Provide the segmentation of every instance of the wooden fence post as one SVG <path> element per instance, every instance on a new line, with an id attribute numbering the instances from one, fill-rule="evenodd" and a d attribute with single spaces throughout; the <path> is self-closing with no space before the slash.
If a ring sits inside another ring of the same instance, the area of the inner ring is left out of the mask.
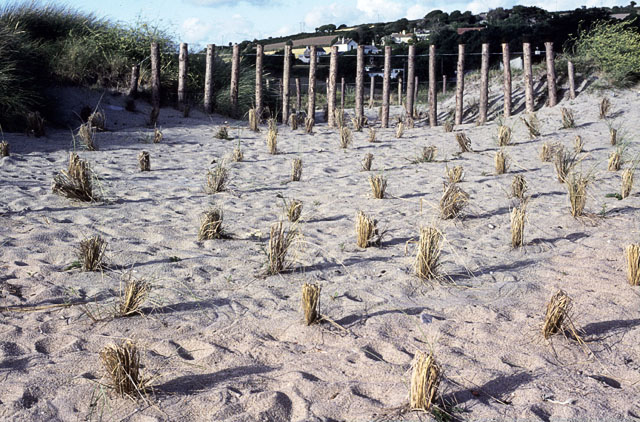
<path id="1" fill-rule="evenodd" d="M 297 76 L 295 79 L 296 93 L 296 113 L 300 113 L 302 106 L 302 100 L 301 91 L 300 80 Z"/>
<path id="2" fill-rule="evenodd" d="M 456 101 L 455 120 L 455 124 L 458 125 L 462 124 L 463 112 L 464 83 L 464 64 L 465 44 L 459 44 L 458 47 L 457 77 L 456 90 Z"/>
<path id="3" fill-rule="evenodd" d="M 486 123 L 487 118 L 488 98 L 488 88 L 489 66 L 489 44 L 483 42 L 481 52 L 481 82 L 480 93 L 479 110 L 478 123 L 482 125 Z"/>
<path id="4" fill-rule="evenodd" d="M 307 113 L 309 117 L 315 120 L 315 101 L 316 77 L 317 59 L 316 46 L 310 46 L 310 65 L 309 70 L 308 93 L 308 109 Z"/>
<path id="5" fill-rule="evenodd" d="M 375 76 L 371 76 L 370 79 L 370 86 L 369 105 L 369 109 L 371 109 L 374 107 L 375 93 Z"/>
<path id="6" fill-rule="evenodd" d="M 213 77 L 214 63 L 215 45 L 211 44 L 208 44 L 206 54 L 205 80 L 204 95 L 204 107 L 206 113 L 212 113 L 213 109 L 213 86 L 214 82 Z"/>
<path id="7" fill-rule="evenodd" d="M 361 122 L 364 114 L 364 105 L 363 101 L 364 91 L 364 45 L 358 45 L 357 50 L 357 61 L 356 78 L 355 101 L 355 111 L 356 119 Z"/>
<path id="8" fill-rule="evenodd" d="M 549 107 L 554 107 L 557 103 L 556 76 L 555 70 L 554 55 L 553 42 L 545 42 L 546 61 L 547 75 L 548 96 L 549 102 Z"/>
<path id="9" fill-rule="evenodd" d="M 337 72 L 337 66 L 338 50 L 337 46 L 332 46 L 330 50 L 329 84 L 328 86 L 327 97 L 328 123 L 328 127 L 335 127 L 336 94 Z"/>
<path id="10" fill-rule="evenodd" d="M 159 47 L 158 43 L 154 42 L 151 45 L 151 100 L 152 108 L 150 122 L 151 126 L 156 126 L 159 115 L 160 105 L 160 64 Z"/>
<path id="11" fill-rule="evenodd" d="M 408 54 L 408 63 L 406 95 L 406 109 L 408 114 L 412 119 L 414 116 L 415 89 L 416 86 L 415 83 L 415 45 L 411 44 L 413 45 L 409 45 Z"/>
<path id="12" fill-rule="evenodd" d="M 437 126 L 437 97 L 436 74 L 436 45 L 430 45 L 429 50 L 429 92 L 428 96 L 429 108 L 429 119 L 430 127 L 434 127 Z"/>
<path id="13" fill-rule="evenodd" d="M 262 121 L 263 89 L 262 85 L 263 83 L 263 46 L 259 43 L 256 47 L 256 67 L 255 94 L 255 104 L 256 116 L 258 123 Z"/>
<path id="14" fill-rule="evenodd" d="M 534 110 L 533 82 L 532 77 L 531 50 L 530 43 L 524 41 L 523 46 L 524 80 L 526 111 L 533 114 Z"/>
<path id="15" fill-rule="evenodd" d="M 129 90 L 127 95 L 133 98 L 136 98 L 138 94 L 139 74 L 139 65 L 133 65 L 131 71 L 131 77 Z"/>
<path id="16" fill-rule="evenodd" d="M 503 76 L 504 106 L 503 114 L 505 118 L 509 118 L 511 116 L 512 100 L 511 96 L 512 94 L 512 82 L 511 78 L 510 57 L 510 52 L 509 43 L 502 43 Z"/>
<path id="17" fill-rule="evenodd" d="M 344 110 L 345 106 L 345 79 L 343 76 L 341 79 L 341 110 Z"/>
<path id="18" fill-rule="evenodd" d="M 382 128 L 388 128 L 389 114 L 390 90 L 391 46 L 385 46 L 384 63 L 383 89 L 382 108 L 382 120 L 381 124 Z"/>
<path id="19" fill-rule="evenodd" d="M 178 106 L 179 110 L 183 110 L 186 102 L 187 96 L 187 88 L 186 86 L 187 82 L 186 80 L 188 68 L 188 43 L 181 43 L 179 51 L 179 61 L 178 84 Z"/>
<path id="20" fill-rule="evenodd" d="M 291 56 L 291 45 L 285 45 L 284 54 L 284 65 L 283 69 L 282 90 L 282 99 L 283 103 L 282 116 L 282 120 L 284 124 L 288 124 L 289 120 L 290 109 L 289 102 L 290 78 Z"/>
<path id="21" fill-rule="evenodd" d="M 567 64 L 568 68 L 569 90 L 570 97 L 571 99 L 575 99 L 576 95 L 575 88 L 575 79 L 574 66 L 572 62 L 570 61 L 569 60 Z"/>
<path id="22" fill-rule="evenodd" d="M 239 48 L 238 44 L 233 44 L 232 57 L 231 77 L 230 88 L 230 94 L 231 112 L 233 117 L 237 119 L 238 109 L 238 91 L 239 87 L 238 83 L 239 75 Z"/>

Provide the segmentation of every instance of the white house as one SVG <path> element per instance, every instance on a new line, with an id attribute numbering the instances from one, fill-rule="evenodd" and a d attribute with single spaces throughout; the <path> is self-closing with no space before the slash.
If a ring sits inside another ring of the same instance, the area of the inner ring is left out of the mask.
<path id="1" fill-rule="evenodd" d="M 430 35 L 431 30 L 416 30 L 415 33 L 415 35 L 418 40 L 419 41 L 423 41 L 428 39 Z"/>
<path id="2" fill-rule="evenodd" d="M 304 63 L 309 63 L 310 61 L 310 47 L 307 46 L 303 54 L 298 55 L 298 59 Z M 326 51 L 321 47 L 316 47 L 316 56 L 318 57 L 327 55 Z"/>
<path id="3" fill-rule="evenodd" d="M 333 45 L 337 47 L 339 53 L 343 53 L 346 52 L 351 51 L 357 48 L 358 44 L 358 43 L 351 39 L 342 37 L 338 42 Z"/>
<path id="4" fill-rule="evenodd" d="M 412 38 L 413 40 L 414 34 L 412 33 L 407 33 L 406 30 L 403 30 L 402 33 L 391 33 L 390 38 L 396 43 L 408 43 Z"/>
<path id="5" fill-rule="evenodd" d="M 364 45 L 364 54 L 377 54 L 381 51 L 374 45 L 373 40 L 371 44 L 372 45 Z"/>

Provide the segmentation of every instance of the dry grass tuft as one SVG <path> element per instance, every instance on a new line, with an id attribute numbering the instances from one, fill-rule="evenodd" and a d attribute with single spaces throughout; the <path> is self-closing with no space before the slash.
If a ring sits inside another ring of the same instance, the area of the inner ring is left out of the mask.
<path id="1" fill-rule="evenodd" d="M 621 148 L 617 148 L 616 150 L 611 152 L 609 156 L 608 163 L 608 171 L 619 171 L 622 165 L 622 150 Z"/>
<path id="2" fill-rule="evenodd" d="M 0 157 L 6 157 L 10 156 L 10 146 L 6 141 L 2 141 L 1 143 L 0 141 Z"/>
<path id="3" fill-rule="evenodd" d="M 223 211 L 219 208 L 211 208 L 210 210 L 206 211 L 201 218 L 198 236 L 198 241 L 218 239 L 225 237 L 225 235 L 222 227 L 223 219 Z"/>
<path id="4" fill-rule="evenodd" d="M 576 126 L 574 117 L 572 109 L 564 108 L 564 106 L 561 110 L 562 126 L 563 129 L 575 128 Z"/>
<path id="5" fill-rule="evenodd" d="M 379 199 L 383 199 L 387 185 L 387 179 L 383 175 L 379 174 L 380 175 L 370 175 L 369 180 L 372 192 L 374 198 Z"/>
<path id="6" fill-rule="evenodd" d="M 149 152 L 145 151 L 141 151 L 138 156 L 138 160 L 140 169 L 140 171 L 150 171 L 150 156 Z"/>
<path id="7" fill-rule="evenodd" d="M 45 135 L 45 121 L 38 111 L 34 112 L 27 113 L 26 120 L 26 128 L 28 136 L 41 137 Z"/>
<path id="8" fill-rule="evenodd" d="M 80 140 L 87 150 L 92 151 L 97 151 L 97 146 L 95 142 L 96 129 L 88 122 L 81 124 L 77 131 L 76 135 Z"/>
<path id="9" fill-rule="evenodd" d="M 313 118 L 311 117 L 307 117 L 305 120 L 305 133 L 307 134 L 311 134 L 315 123 Z"/>
<path id="10" fill-rule="evenodd" d="M 583 175 L 582 173 L 572 172 L 566 177 L 566 182 L 570 203 L 572 217 L 582 216 L 586 204 L 587 194 L 587 188 L 591 181 L 591 177 Z"/>
<path id="11" fill-rule="evenodd" d="M 562 290 L 560 290 L 554 294 L 548 303 L 542 332 L 545 339 L 549 339 L 552 335 L 561 331 L 566 320 L 570 321 L 569 313 L 572 305 L 571 300 L 567 294 Z"/>
<path id="12" fill-rule="evenodd" d="M 534 139 L 540 136 L 540 123 L 535 113 L 529 113 L 529 120 L 523 117 L 521 119 L 525 125 L 528 131 L 530 139 Z"/>
<path id="13" fill-rule="evenodd" d="M 54 177 L 54 182 L 52 188 L 53 192 L 70 198 L 88 202 L 93 201 L 97 199 L 94 194 L 90 167 L 85 160 L 80 159 L 78 155 L 72 152 L 70 156 L 68 168 L 66 171 L 62 171 Z"/>
<path id="14" fill-rule="evenodd" d="M 405 126 L 403 122 L 399 122 L 397 125 L 396 130 L 396 137 L 401 139 L 404 133 Z"/>
<path id="15" fill-rule="evenodd" d="M 380 246 L 384 232 L 379 232 L 377 225 L 377 221 L 359 210 L 356 215 L 356 231 L 357 245 L 362 248 L 366 248 L 370 246 Z"/>
<path id="16" fill-rule="evenodd" d="M 232 161 L 237 162 L 242 162 L 244 158 L 244 154 L 239 142 L 238 143 L 238 144 L 234 149 L 231 157 Z"/>
<path id="17" fill-rule="evenodd" d="M 502 147 L 506 146 L 510 144 L 512 139 L 512 132 L 511 128 L 507 126 L 501 125 L 498 130 L 498 145 Z"/>
<path id="18" fill-rule="evenodd" d="M 353 124 L 354 131 L 359 132 L 363 129 L 362 128 L 368 125 L 368 119 L 365 117 L 360 118 L 356 116 L 355 116 L 351 118 L 352 126 Z"/>
<path id="19" fill-rule="evenodd" d="M 368 136 L 367 141 L 371 143 L 377 142 L 376 141 L 376 132 L 374 128 L 369 128 Z"/>
<path id="20" fill-rule="evenodd" d="M 497 151 L 496 150 L 495 159 L 495 165 L 496 173 L 499 174 L 504 174 L 506 171 L 508 167 L 508 155 L 503 151 L 505 150 L 501 149 Z"/>
<path id="21" fill-rule="evenodd" d="M 89 116 L 87 122 L 91 127 L 99 131 L 104 131 L 106 127 L 106 116 L 103 110 L 95 109 Z"/>
<path id="22" fill-rule="evenodd" d="M 335 109 L 334 110 L 334 120 L 337 128 L 342 128 L 345 126 L 344 123 L 344 110 L 342 109 L 337 108 Z"/>
<path id="23" fill-rule="evenodd" d="M 413 164 L 429 162 L 433 162 L 436 156 L 437 152 L 437 148 L 434 144 L 429 146 L 423 147 L 422 153 L 416 156 L 412 161 Z"/>
<path id="24" fill-rule="evenodd" d="M 161 142 L 164 136 L 162 132 L 158 127 L 154 127 L 154 130 L 153 143 L 156 144 Z"/>
<path id="25" fill-rule="evenodd" d="M 625 252 L 625 256 L 627 263 L 627 277 L 629 282 L 632 286 L 636 286 L 640 285 L 640 244 L 631 244 L 626 247 Z"/>
<path id="26" fill-rule="evenodd" d="M 320 296 L 321 288 L 315 284 L 304 283 L 302 287 L 302 305 L 304 310 L 305 322 L 307 326 L 308 326 L 319 320 L 320 316 Z"/>
<path id="27" fill-rule="evenodd" d="M 614 146 L 617 144 L 617 134 L 618 132 L 616 128 L 611 127 L 609 128 L 610 136 L 610 143 L 613 147 Z"/>
<path id="28" fill-rule="evenodd" d="M 269 242 L 267 252 L 267 273 L 272 275 L 277 274 L 291 267 L 292 263 L 288 258 L 289 251 L 295 241 L 299 235 L 299 231 L 295 225 L 286 230 L 281 220 L 271 226 Z"/>
<path id="29" fill-rule="evenodd" d="M 258 118 L 257 113 L 255 108 L 251 108 L 248 112 L 249 129 L 254 132 L 259 132 L 258 123 Z"/>
<path id="30" fill-rule="evenodd" d="M 510 218 L 511 224 L 511 243 L 513 248 L 521 247 L 523 244 L 524 236 L 524 230 L 526 215 L 526 203 L 522 202 L 519 207 L 514 207 L 511 212 Z"/>
<path id="31" fill-rule="evenodd" d="M 298 129 L 298 116 L 295 114 L 291 114 L 289 118 L 289 124 L 291 128 L 291 130 L 295 130 L 294 131 Z"/>
<path id="32" fill-rule="evenodd" d="M 107 242 L 100 236 L 97 235 L 81 241 L 78 250 L 78 259 L 82 266 L 82 271 L 98 271 L 104 267 L 103 259 L 104 259 L 107 246 Z"/>
<path id="33" fill-rule="evenodd" d="M 352 133 L 350 129 L 346 126 L 342 126 L 339 130 L 340 138 L 340 147 L 344 149 L 348 148 L 352 143 L 353 141 Z"/>
<path id="34" fill-rule="evenodd" d="M 142 398 L 148 387 L 148 380 L 143 377 L 140 370 L 140 355 L 135 343 L 127 340 L 120 345 L 110 345 L 105 347 L 100 353 L 100 357 L 110 379 L 111 387 L 121 396 L 127 396 L 133 398 Z"/>
<path id="35" fill-rule="evenodd" d="M 130 316 L 137 313 L 141 313 L 141 307 L 147 299 L 152 285 L 147 281 L 134 278 L 130 276 L 125 282 L 124 291 L 121 297 L 120 305 L 117 311 L 117 316 L 123 317 Z"/>
<path id="36" fill-rule="evenodd" d="M 608 97 L 604 96 L 606 97 L 603 97 L 600 103 L 599 112 L 599 118 L 602 119 L 606 119 L 610 111 L 611 107 L 611 103 Z"/>
<path id="37" fill-rule="evenodd" d="M 511 186 L 512 194 L 513 197 L 522 200 L 524 199 L 527 188 L 526 180 L 525 180 L 524 176 L 520 175 L 516 175 L 513 179 Z"/>
<path id="38" fill-rule="evenodd" d="M 436 397 L 441 377 L 441 368 L 437 363 L 432 353 L 426 354 L 419 351 L 415 354 L 411 381 L 410 398 L 410 405 L 411 409 L 418 410 L 429 411 L 431 408 Z"/>
<path id="39" fill-rule="evenodd" d="M 444 130 L 446 133 L 453 132 L 454 126 L 453 122 L 450 120 L 446 120 L 443 125 Z"/>
<path id="40" fill-rule="evenodd" d="M 216 133 L 215 137 L 216 139 L 225 140 L 231 140 L 233 139 L 229 136 L 228 129 L 226 126 L 221 126 Z"/>
<path id="41" fill-rule="evenodd" d="M 457 183 L 452 183 L 446 186 L 442 197 L 439 204 L 441 217 L 444 219 L 450 219 L 458 216 L 462 209 L 465 207 L 469 200 L 469 195 L 459 187 Z"/>
<path id="42" fill-rule="evenodd" d="M 266 140 L 267 146 L 270 154 L 274 155 L 277 154 L 277 136 L 278 134 L 277 127 L 269 125 L 269 127 Z"/>
<path id="43" fill-rule="evenodd" d="M 302 202 L 298 200 L 294 199 L 290 201 L 285 201 L 285 212 L 290 222 L 297 222 L 300 218 L 303 206 Z"/>
<path id="44" fill-rule="evenodd" d="M 366 153 L 362 161 L 362 170 L 365 171 L 370 171 L 371 169 L 372 162 L 374 157 L 372 153 Z"/>
<path id="45" fill-rule="evenodd" d="M 629 196 L 631 192 L 633 184 L 634 174 L 635 168 L 628 168 L 623 171 L 622 176 L 622 181 L 621 196 L 623 199 Z"/>
<path id="46" fill-rule="evenodd" d="M 583 150 L 584 146 L 584 142 L 581 136 L 577 134 L 574 140 L 574 152 L 577 154 L 581 153 Z"/>
<path id="47" fill-rule="evenodd" d="M 414 266 L 414 270 L 417 276 L 423 279 L 434 279 L 438 277 L 439 273 L 440 259 L 440 255 L 442 247 L 443 236 L 441 231 L 434 226 L 429 226 L 420 228 L 420 233 Z"/>
<path id="48" fill-rule="evenodd" d="M 462 181 L 464 176 L 464 171 L 463 166 L 459 165 L 458 165 L 450 169 L 448 166 L 445 166 L 445 174 L 447 178 L 449 184 L 453 184 L 458 183 Z"/>
<path id="49" fill-rule="evenodd" d="M 575 167 L 579 162 L 578 155 L 565 150 L 564 148 L 560 147 L 555 153 L 555 158 L 554 163 L 556 171 L 558 182 L 564 183 L 567 176 Z"/>
<path id="50" fill-rule="evenodd" d="M 228 170 L 222 162 L 213 169 L 208 170 L 206 177 L 206 189 L 205 189 L 208 194 L 214 194 L 226 190 L 226 185 L 228 181 Z"/>
<path id="51" fill-rule="evenodd" d="M 457 141 L 460 147 L 460 149 L 462 153 L 467 152 L 471 152 L 471 142 L 470 140 L 464 132 L 460 132 L 455 134 L 456 141 Z"/>
<path id="52" fill-rule="evenodd" d="M 294 158 L 292 162 L 291 181 L 300 181 L 302 172 L 302 159 L 300 158 Z"/>

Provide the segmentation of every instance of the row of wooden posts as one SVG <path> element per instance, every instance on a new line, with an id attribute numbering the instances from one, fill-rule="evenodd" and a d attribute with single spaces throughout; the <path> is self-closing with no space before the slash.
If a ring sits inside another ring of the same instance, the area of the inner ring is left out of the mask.
<path id="1" fill-rule="evenodd" d="M 160 105 L 160 60 L 158 43 L 151 43 L 151 100 L 152 104 L 151 123 L 156 124 Z M 333 46 L 330 52 L 330 61 L 327 91 L 328 115 L 328 126 L 335 127 L 336 93 L 338 62 L 338 48 Z M 486 123 L 488 104 L 489 44 L 483 43 L 481 53 L 481 73 L 478 123 Z M 364 114 L 364 46 L 360 45 L 357 50 L 354 116 L 362 121 Z M 431 45 L 429 49 L 429 88 L 428 97 L 430 126 L 437 126 L 436 61 L 436 46 Z M 465 44 L 459 44 L 458 49 L 456 92 L 455 125 L 462 124 L 463 113 Z M 524 42 L 523 47 L 525 106 L 527 112 L 534 112 L 534 97 L 530 43 Z M 408 65 L 405 109 L 413 116 L 415 111 L 414 103 L 417 92 L 417 79 L 415 75 L 415 46 L 410 44 L 408 54 Z M 391 46 L 385 46 L 381 124 L 385 129 L 389 125 L 391 50 Z M 512 110 L 512 86 L 509 43 L 502 43 L 504 94 L 504 117 L 510 117 Z M 291 60 L 291 46 L 285 46 L 282 85 L 282 122 L 288 122 L 291 110 L 289 97 Z M 209 43 L 206 53 L 204 108 L 207 113 L 213 112 L 213 69 L 215 46 Z M 557 104 L 556 80 L 553 43 L 545 42 L 548 100 L 548 105 L 552 107 Z M 317 54 L 316 46 L 310 46 L 307 115 L 315 118 Z M 188 63 L 188 45 L 182 42 L 179 53 L 178 104 L 181 109 L 186 103 L 186 83 Z M 256 55 L 255 106 L 257 116 L 262 116 L 263 100 L 263 45 L 257 45 Z M 235 43 L 232 54 L 230 93 L 231 112 L 237 116 L 238 96 L 239 64 L 240 60 L 239 47 Z M 574 65 L 568 61 L 569 96 L 575 99 Z M 139 77 L 139 66 L 133 66 L 129 95 L 136 93 Z M 297 112 L 301 107 L 300 81 L 296 78 Z M 373 99 L 375 78 L 371 76 L 370 99 Z M 342 78 L 342 89 L 344 102 L 344 78 Z M 447 81 L 443 75 L 443 90 Z M 402 89 L 400 81 L 399 96 L 400 101 Z"/>

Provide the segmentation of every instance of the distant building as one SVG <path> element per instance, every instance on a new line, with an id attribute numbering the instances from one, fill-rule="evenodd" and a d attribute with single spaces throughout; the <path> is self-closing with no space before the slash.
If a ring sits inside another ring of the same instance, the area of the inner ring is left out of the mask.
<path id="1" fill-rule="evenodd" d="M 304 63 L 310 63 L 311 51 L 310 47 L 306 47 L 303 53 L 296 56 L 298 59 Z M 316 47 L 316 56 L 318 57 L 327 55 L 327 53 L 324 48 L 320 47 Z"/>
<path id="2" fill-rule="evenodd" d="M 457 28 L 457 34 L 460 35 L 470 31 L 481 31 L 485 29 L 485 27 L 460 27 L 462 28 Z"/>
<path id="3" fill-rule="evenodd" d="M 380 51 L 380 49 L 376 47 L 372 40 L 372 42 L 371 45 L 364 45 L 364 54 L 378 54 Z"/>
<path id="4" fill-rule="evenodd" d="M 318 47 L 330 47 L 332 41 L 337 37 L 334 35 L 326 35 L 324 36 L 309 37 L 295 40 L 291 40 L 292 44 L 292 53 L 297 57 L 305 52 L 308 46 L 314 45 Z M 283 42 L 268 44 L 264 46 L 264 52 L 267 56 L 283 50 L 287 42 L 283 41 Z"/>
<path id="5" fill-rule="evenodd" d="M 415 33 L 415 35 L 418 41 L 421 41 L 428 40 L 431 32 L 430 30 L 416 30 Z"/>
<path id="6" fill-rule="evenodd" d="M 359 44 L 352 39 L 342 37 L 338 42 L 333 45 L 333 46 L 337 46 L 338 50 L 339 53 L 343 53 L 346 52 L 351 51 L 357 48 L 358 45 Z"/>
<path id="7" fill-rule="evenodd" d="M 403 30 L 402 33 L 392 33 L 390 36 L 391 40 L 392 40 L 396 43 L 407 43 L 414 38 L 414 34 L 412 33 L 407 33 L 406 30 Z"/>

